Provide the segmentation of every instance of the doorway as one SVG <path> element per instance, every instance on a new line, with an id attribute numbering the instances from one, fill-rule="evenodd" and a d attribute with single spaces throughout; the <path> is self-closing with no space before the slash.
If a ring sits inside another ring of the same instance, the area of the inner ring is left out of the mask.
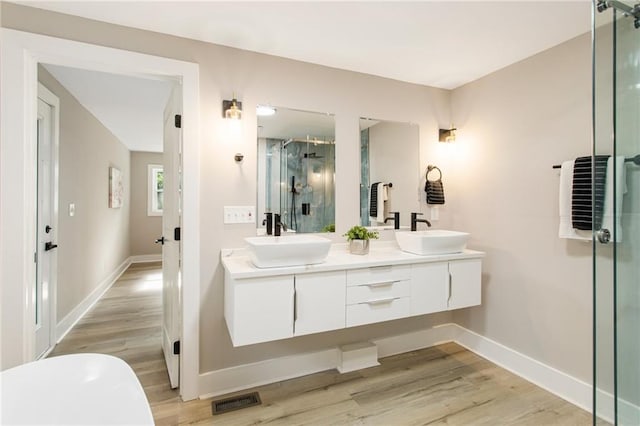
<path id="1" fill-rule="evenodd" d="M 3 78 L 0 83 L 3 95 L 0 119 L 3 123 L 1 145 L 3 154 L 0 180 L 2 200 L 0 207 L 4 233 L 2 241 L 2 279 L 4 283 L 2 303 L 2 369 L 35 360 L 35 318 L 34 285 L 36 272 L 34 263 L 36 219 L 26 216 L 21 212 L 35 212 L 36 189 L 35 164 L 36 133 L 34 124 L 37 114 L 37 63 L 72 66 L 85 69 L 100 69 L 125 74 L 176 77 L 182 80 L 184 113 L 189 119 L 183 127 L 184 160 L 183 220 L 185 227 L 182 237 L 184 250 L 182 256 L 183 282 L 181 304 L 191 308 L 183 310 L 181 356 L 180 394 L 185 401 L 199 396 L 198 384 L 199 372 L 199 238 L 198 234 L 199 214 L 199 163 L 198 158 L 199 136 L 198 65 L 180 61 L 11 30 L 2 28 L 3 49 L 0 53 Z"/>

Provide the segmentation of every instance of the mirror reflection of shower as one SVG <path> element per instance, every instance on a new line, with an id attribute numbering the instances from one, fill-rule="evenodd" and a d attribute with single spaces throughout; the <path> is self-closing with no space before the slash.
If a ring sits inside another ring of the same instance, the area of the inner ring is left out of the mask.
<path id="1" fill-rule="evenodd" d="M 333 116 L 325 114 L 305 112 L 278 108 L 275 116 L 265 117 L 258 117 L 258 226 L 259 234 L 265 212 L 280 213 L 282 222 L 290 232 L 333 232 L 335 226 L 335 148 Z M 275 117 L 283 111 L 279 120 Z"/>

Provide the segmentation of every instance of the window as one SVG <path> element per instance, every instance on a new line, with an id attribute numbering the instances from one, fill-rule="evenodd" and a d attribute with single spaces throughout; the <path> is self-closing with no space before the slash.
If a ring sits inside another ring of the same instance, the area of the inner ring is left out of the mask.
<path id="1" fill-rule="evenodd" d="M 161 216 L 163 211 L 163 195 L 164 183 L 163 166 L 161 165 L 150 164 L 148 167 L 148 216 Z"/>

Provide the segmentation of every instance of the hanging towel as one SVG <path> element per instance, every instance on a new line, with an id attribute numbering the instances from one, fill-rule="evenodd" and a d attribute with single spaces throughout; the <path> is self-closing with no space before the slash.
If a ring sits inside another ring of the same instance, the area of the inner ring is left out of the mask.
<path id="1" fill-rule="evenodd" d="M 575 159 L 573 174 L 572 201 L 572 222 L 573 228 L 583 230 L 601 229 L 605 192 L 605 188 L 607 169 L 608 155 L 596 155 L 592 161 L 592 157 L 579 157 Z M 594 171 L 592 169 L 592 162 L 595 163 Z"/>
<path id="2" fill-rule="evenodd" d="M 602 228 L 607 229 L 612 233 L 612 241 L 620 242 L 622 238 L 622 232 L 620 222 L 622 209 L 623 195 L 627 192 L 626 179 L 626 169 L 624 156 L 616 156 L 614 168 L 614 157 L 608 157 L 606 165 L 606 173 L 604 189 L 598 192 L 604 192 L 604 199 L 602 211 Z M 559 198 L 559 210 L 560 216 L 559 237 L 583 240 L 592 240 L 592 229 L 582 230 L 573 228 L 572 219 L 572 198 L 574 178 L 574 160 L 562 162 L 560 177 Z M 580 186 L 585 186 L 585 182 L 580 182 Z M 588 210 L 591 216 L 591 205 Z M 614 199 L 615 201 L 615 216 L 614 213 Z M 616 226 L 614 232 L 614 222 Z"/>
<path id="3" fill-rule="evenodd" d="M 425 178 L 426 179 L 425 186 L 426 198 L 427 204 L 438 205 L 445 204 L 445 200 L 442 179 L 442 174 L 439 168 L 434 166 L 429 166 Z M 437 180 L 429 180 L 428 175 L 432 170 L 436 170 L 439 172 L 439 176 Z"/>
<path id="4" fill-rule="evenodd" d="M 624 156 L 608 157 L 605 190 L 602 220 L 602 229 L 608 229 L 611 233 L 612 241 L 618 242 L 622 242 L 622 235 L 621 220 L 623 196 L 627 192 L 626 177 L 626 165 Z M 615 210 L 614 207 L 614 200 L 615 202 Z"/>
<path id="5" fill-rule="evenodd" d="M 573 182 L 574 160 L 570 160 L 562 163 L 560 175 L 559 194 L 559 214 L 560 218 L 559 231 L 559 238 L 563 238 L 589 241 L 593 238 L 591 231 L 584 231 L 573 229 L 571 218 L 572 214 L 572 192 Z"/>
<path id="6" fill-rule="evenodd" d="M 372 225 L 376 222 L 384 223 L 385 217 L 385 201 L 388 199 L 387 186 L 381 182 L 378 182 L 371 184 L 370 193 L 370 221 Z"/>

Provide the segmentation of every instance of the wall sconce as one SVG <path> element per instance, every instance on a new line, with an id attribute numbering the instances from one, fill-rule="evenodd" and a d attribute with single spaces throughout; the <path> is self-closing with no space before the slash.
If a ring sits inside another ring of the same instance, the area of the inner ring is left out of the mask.
<path id="1" fill-rule="evenodd" d="M 456 131 L 457 130 L 452 124 L 450 128 L 448 129 L 439 129 L 439 142 L 454 142 L 456 138 L 455 130 Z"/>
<path id="2" fill-rule="evenodd" d="M 241 120 L 242 115 L 242 103 L 237 101 L 235 97 L 231 100 L 223 100 L 223 117 L 229 119 Z"/>

